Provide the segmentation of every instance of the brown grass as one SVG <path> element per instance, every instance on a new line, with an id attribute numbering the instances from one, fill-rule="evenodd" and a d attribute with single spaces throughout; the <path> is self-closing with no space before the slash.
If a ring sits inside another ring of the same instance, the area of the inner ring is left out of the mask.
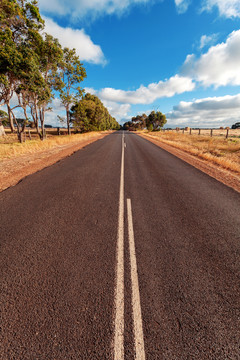
<path id="1" fill-rule="evenodd" d="M 185 134 L 169 131 L 164 132 L 151 133 L 143 132 L 143 134 L 160 142 L 162 142 L 182 150 L 206 161 L 214 163 L 225 169 L 230 170 L 240 175 L 240 138 L 232 138 L 226 139 L 223 137 L 219 137 L 202 136 Z"/>
<path id="2" fill-rule="evenodd" d="M 59 147 L 65 145 L 73 144 L 73 145 L 86 140 L 95 138 L 100 136 L 103 133 L 97 132 L 91 132 L 91 133 L 67 135 L 55 136 L 48 135 L 47 140 L 41 141 L 36 135 L 33 140 L 26 140 L 26 142 L 21 144 L 17 140 L 16 134 L 8 134 L 4 137 L 0 138 L 0 159 L 3 159 L 15 157 L 15 158 L 23 155 L 32 154 L 43 151 L 48 150 Z"/>

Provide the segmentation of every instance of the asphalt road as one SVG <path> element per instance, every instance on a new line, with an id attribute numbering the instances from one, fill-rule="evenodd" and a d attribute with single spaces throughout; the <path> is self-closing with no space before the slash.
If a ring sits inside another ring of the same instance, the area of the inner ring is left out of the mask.
<path id="1" fill-rule="evenodd" d="M 86 360 L 103 359 L 171 360 L 240 359 L 240 197 L 238 193 L 146 140 L 132 133 L 117 132 L 88 146 L 54 165 L 24 179 L 16 186 L 8 189 L 0 194 L 0 223 L 1 233 L 0 270 L 1 278 L 0 299 L 1 305 L 0 360 Z"/>

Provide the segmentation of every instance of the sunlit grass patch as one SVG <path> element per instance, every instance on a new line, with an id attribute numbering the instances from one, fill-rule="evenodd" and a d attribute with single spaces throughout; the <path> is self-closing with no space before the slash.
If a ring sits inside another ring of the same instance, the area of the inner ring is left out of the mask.
<path id="1" fill-rule="evenodd" d="M 52 149 L 62 146 L 70 144 L 74 144 L 91 139 L 97 137 L 102 134 L 98 132 L 89 132 L 91 133 L 69 135 L 53 136 L 49 137 L 43 141 L 37 138 L 31 140 L 27 139 L 25 143 L 19 143 L 15 134 L 10 134 L 5 137 L 0 138 L 0 159 L 16 157 L 23 155 L 25 155 Z"/>
<path id="2" fill-rule="evenodd" d="M 185 151 L 193 155 L 205 160 L 216 164 L 226 169 L 231 170 L 235 172 L 240 174 L 240 138 L 226 138 L 219 136 L 212 137 L 205 135 L 192 135 L 179 133 L 171 131 L 165 131 L 167 132 L 146 133 L 145 131 L 145 135 L 164 143 L 168 144 L 174 147 Z"/>

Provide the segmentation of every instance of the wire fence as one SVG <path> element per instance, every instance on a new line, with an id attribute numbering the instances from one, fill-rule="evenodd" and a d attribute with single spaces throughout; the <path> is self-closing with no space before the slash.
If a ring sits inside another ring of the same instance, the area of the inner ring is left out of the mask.
<path id="1" fill-rule="evenodd" d="M 228 127 L 224 129 L 225 128 L 216 129 L 218 128 L 192 128 L 188 127 L 184 128 L 178 128 L 178 127 L 174 129 L 167 128 L 162 130 L 165 132 L 168 131 L 178 133 L 186 134 L 191 135 L 206 136 L 211 137 L 215 136 L 219 136 L 227 138 L 240 137 L 240 129 L 232 129 Z"/>

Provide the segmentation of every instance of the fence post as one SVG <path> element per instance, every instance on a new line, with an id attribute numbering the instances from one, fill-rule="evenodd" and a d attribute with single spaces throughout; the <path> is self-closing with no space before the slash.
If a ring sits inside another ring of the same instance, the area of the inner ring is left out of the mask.
<path id="1" fill-rule="evenodd" d="M 201 129 L 199 128 L 198 136 L 199 135 L 201 134 Z"/>
<path id="2" fill-rule="evenodd" d="M 32 137 L 31 139 L 31 133 L 29 128 L 28 131 L 29 138 L 31 141 Z"/>
<path id="3" fill-rule="evenodd" d="M 229 129 L 227 129 L 226 138 L 227 139 L 229 135 Z"/>
<path id="4" fill-rule="evenodd" d="M 190 128 L 190 136 L 192 133 L 192 128 Z"/>
<path id="5" fill-rule="evenodd" d="M 213 129 L 211 129 L 211 135 L 210 135 L 212 138 L 213 134 Z"/>
<path id="6" fill-rule="evenodd" d="M 60 135 L 60 127 L 57 127 L 57 135 Z"/>
<path id="7" fill-rule="evenodd" d="M 183 135 L 184 133 L 184 128 L 183 130 Z"/>

